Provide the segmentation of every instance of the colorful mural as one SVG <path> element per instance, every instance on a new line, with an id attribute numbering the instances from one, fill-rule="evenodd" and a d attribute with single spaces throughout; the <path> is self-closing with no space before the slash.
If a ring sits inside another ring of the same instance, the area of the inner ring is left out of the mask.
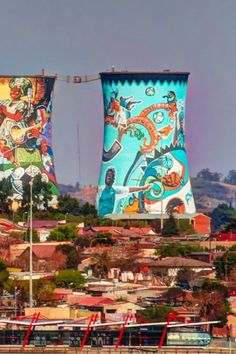
<path id="1" fill-rule="evenodd" d="M 150 73 L 113 72 L 115 73 L 101 73 L 104 102 L 105 123 L 104 128 L 104 147 L 96 203 L 99 216 L 115 213 L 170 213 L 174 212 L 190 214 L 196 212 L 190 182 L 185 146 L 185 133 L 184 129 L 185 111 L 185 103 L 188 73 L 174 73 L 168 72 Z"/>
<path id="2" fill-rule="evenodd" d="M 0 77 L 0 179 L 6 178 L 11 181 L 13 192 L 13 200 L 20 200 L 23 192 L 23 182 L 28 181 L 33 177 L 40 173 L 43 180 L 51 184 L 52 191 L 54 195 L 58 194 L 51 141 L 51 121 L 52 99 L 53 88 L 55 79 L 54 77 L 7 77 Z"/>

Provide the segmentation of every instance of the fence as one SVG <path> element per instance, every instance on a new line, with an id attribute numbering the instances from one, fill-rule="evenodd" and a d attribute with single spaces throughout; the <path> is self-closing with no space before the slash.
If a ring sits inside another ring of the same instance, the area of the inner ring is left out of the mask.
<path id="1" fill-rule="evenodd" d="M 236 348 L 199 348 L 164 348 L 158 351 L 156 348 L 150 348 L 145 347 L 139 348 L 121 348 L 117 349 L 113 348 L 91 348 L 85 347 L 81 352 L 79 348 L 59 347 L 35 347 L 29 346 L 23 349 L 18 346 L 0 346 L 0 352 L 5 354 L 9 353 L 16 354 L 21 353 L 55 354 L 104 354 L 155 354 L 153 353 L 160 354 L 219 354 L 236 354 Z"/>

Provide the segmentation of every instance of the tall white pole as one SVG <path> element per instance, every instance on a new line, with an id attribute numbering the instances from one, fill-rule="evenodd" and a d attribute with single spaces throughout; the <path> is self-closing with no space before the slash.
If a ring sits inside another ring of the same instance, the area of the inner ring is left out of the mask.
<path id="1" fill-rule="evenodd" d="M 163 196 L 161 196 L 161 222 L 160 224 L 161 234 L 163 229 L 164 224 L 163 215 Z M 162 133 L 161 135 L 161 147 L 160 149 L 162 154 Z M 163 167 L 163 160 L 161 157 L 161 167 Z"/>
<path id="2" fill-rule="evenodd" d="M 30 271 L 29 278 L 29 302 L 31 309 L 33 306 L 33 285 L 32 278 L 33 268 L 32 249 L 33 234 L 32 223 L 32 195 L 33 183 L 33 179 L 31 179 L 29 183 L 30 185 L 30 256 L 29 260 L 30 262 L 29 267 Z"/>

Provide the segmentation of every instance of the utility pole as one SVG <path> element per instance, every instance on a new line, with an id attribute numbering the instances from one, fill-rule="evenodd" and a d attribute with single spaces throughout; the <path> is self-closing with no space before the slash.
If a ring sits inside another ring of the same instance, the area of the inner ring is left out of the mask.
<path id="1" fill-rule="evenodd" d="M 32 201 L 33 183 L 33 179 L 32 177 L 29 183 L 30 187 L 30 247 L 29 262 L 30 260 L 29 268 L 30 272 L 29 277 L 29 302 L 31 309 L 33 306 L 33 283 L 32 278 L 33 272 L 33 268 L 32 249 L 33 234 L 32 221 L 32 207 L 33 201 Z"/>
<path id="2" fill-rule="evenodd" d="M 161 233 L 162 235 L 163 225 L 164 227 L 163 212 L 163 195 L 161 195 L 161 202 L 160 200 L 161 206 L 161 223 L 160 225 Z M 161 136 L 161 144 L 160 151 L 162 154 L 162 133 Z M 159 166 L 163 167 L 163 161 L 162 156 L 164 155 L 161 155 L 161 165 Z"/>

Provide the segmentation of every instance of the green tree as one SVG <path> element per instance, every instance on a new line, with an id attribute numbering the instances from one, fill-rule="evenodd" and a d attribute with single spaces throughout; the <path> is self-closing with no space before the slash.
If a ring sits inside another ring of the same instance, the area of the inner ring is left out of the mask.
<path id="1" fill-rule="evenodd" d="M 50 184 L 43 181 L 40 173 L 33 178 L 32 183 L 32 205 L 33 211 L 37 211 L 39 209 L 45 209 L 47 210 L 49 206 L 49 203 L 52 199 L 52 193 L 51 186 Z M 28 211 L 30 203 L 30 182 L 28 181 L 23 183 L 23 191 L 21 205 L 21 211 Z"/>
<path id="2" fill-rule="evenodd" d="M 179 230 L 177 226 L 176 221 L 173 216 L 174 215 L 170 215 L 168 219 L 164 221 L 164 223 L 163 228 L 161 232 L 162 236 L 175 236 L 179 234 Z"/>
<path id="3" fill-rule="evenodd" d="M 74 242 L 75 246 L 81 248 L 81 249 L 89 247 L 93 238 L 86 237 L 82 236 L 78 236 L 76 240 Z"/>
<path id="4" fill-rule="evenodd" d="M 92 205 L 87 202 L 81 206 L 80 209 L 80 214 L 86 216 L 86 215 L 90 215 L 97 216 L 97 211 L 95 207 L 95 206 Z"/>
<path id="5" fill-rule="evenodd" d="M 236 252 L 229 249 L 229 250 L 224 253 L 223 256 L 217 257 L 214 261 L 214 263 L 216 271 L 216 276 L 218 279 L 222 279 L 227 278 L 234 268 L 236 268 Z"/>
<path id="6" fill-rule="evenodd" d="M 205 290 L 209 292 L 210 293 L 215 291 L 219 291 L 222 295 L 225 300 L 228 296 L 228 288 L 223 284 L 219 281 L 215 280 L 213 280 L 206 278 L 208 279 L 205 279 L 202 285 L 202 290 Z"/>
<path id="7" fill-rule="evenodd" d="M 81 273 L 76 270 L 68 269 L 65 270 L 62 270 L 58 272 L 59 273 L 54 276 L 54 282 L 57 287 L 62 287 L 76 289 L 82 288 L 85 282 L 84 278 Z"/>
<path id="8" fill-rule="evenodd" d="M 210 181 L 220 181 L 222 177 L 223 176 L 219 173 L 215 172 L 211 172 L 208 167 L 204 169 L 200 170 L 197 175 L 196 177 L 199 178 L 204 179 Z"/>
<path id="9" fill-rule="evenodd" d="M 10 210 L 10 206 L 12 202 L 11 199 L 13 192 L 12 194 L 12 189 L 11 182 L 8 180 L 4 178 L 0 181 L 0 211 L 2 214 L 7 213 L 5 214 L 9 214 Z"/>
<path id="10" fill-rule="evenodd" d="M 33 287 L 34 299 L 38 307 L 39 306 L 43 305 L 46 303 L 51 303 L 55 301 L 55 293 L 54 295 L 55 284 L 52 282 L 44 279 L 40 279 L 33 282 Z"/>
<path id="11" fill-rule="evenodd" d="M 215 232 L 221 229 L 225 225 L 230 223 L 236 215 L 236 211 L 233 207 L 226 204 L 227 203 L 221 203 L 223 204 L 219 204 L 209 215 L 211 218 L 211 227 L 213 232 Z M 234 226 L 236 231 L 236 225 L 232 223 L 232 225 L 228 227 L 232 228 Z"/>
<path id="12" fill-rule="evenodd" d="M 229 171 L 227 176 L 224 178 L 224 182 L 229 184 L 236 185 L 236 172 L 234 169 Z"/>
<path id="13" fill-rule="evenodd" d="M 169 306 L 164 305 L 154 305 L 149 307 L 148 307 L 143 310 L 138 311 L 137 316 L 142 318 L 143 319 L 148 321 L 149 322 L 159 322 L 166 321 L 169 313 L 172 312 L 173 312 L 173 308 Z"/>
<path id="14" fill-rule="evenodd" d="M 168 257 L 175 257 L 179 256 L 184 257 L 191 256 L 189 255 L 193 252 L 201 251 L 205 250 L 202 247 L 198 246 L 189 245 L 187 244 L 185 245 L 178 242 L 173 242 L 171 243 L 170 243 L 162 245 L 155 250 L 155 252 L 156 254 L 161 256 L 161 258 Z"/>
<path id="15" fill-rule="evenodd" d="M 234 217 L 229 223 L 222 228 L 222 231 L 226 233 L 236 233 L 236 218 Z"/>
<path id="16" fill-rule="evenodd" d="M 33 229 L 32 232 L 32 239 L 33 243 L 39 242 L 40 241 L 37 230 Z M 25 234 L 22 234 L 22 235 L 23 240 L 25 236 L 25 240 L 29 242 L 30 242 L 30 228 L 28 228 Z"/>
<path id="17" fill-rule="evenodd" d="M 4 261 L 0 260 L 0 287 L 3 287 L 4 282 L 7 281 L 8 277 L 9 277 L 9 273 L 7 269 L 6 264 L 5 265 Z"/>
<path id="18" fill-rule="evenodd" d="M 115 243 L 115 241 L 114 241 L 109 233 L 99 233 L 95 236 L 96 237 L 92 239 L 91 243 L 93 246 L 98 245 L 102 245 L 113 246 Z"/>
<path id="19" fill-rule="evenodd" d="M 33 280 L 33 299 L 36 306 L 39 306 L 46 303 L 47 302 L 51 302 L 55 300 L 54 294 L 55 284 L 52 282 L 45 279 L 36 279 L 38 280 Z M 29 302 L 29 281 L 25 280 L 17 280 L 8 278 L 4 283 L 4 289 L 10 294 L 15 296 L 15 292 L 16 288 L 21 294 L 21 298 L 23 302 Z"/>
<path id="20" fill-rule="evenodd" d="M 73 225 L 63 225 L 59 226 L 51 231 L 49 236 L 49 240 L 66 241 L 70 240 L 74 240 L 77 238 L 78 234 L 78 230 L 77 226 L 72 224 Z"/>
<path id="21" fill-rule="evenodd" d="M 76 198 L 72 197 L 68 194 L 66 194 L 58 196 L 58 211 L 64 214 L 69 213 L 73 214 L 74 215 L 79 215 L 80 211 L 80 206 L 79 202 Z"/>
<path id="22" fill-rule="evenodd" d="M 192 224 L 189 223 L 189 220 L 184 219 L 180 219 L 178 222 L 178 226 L 180 234 L 190 235 L 194 233 L 195 231 Z"/>

